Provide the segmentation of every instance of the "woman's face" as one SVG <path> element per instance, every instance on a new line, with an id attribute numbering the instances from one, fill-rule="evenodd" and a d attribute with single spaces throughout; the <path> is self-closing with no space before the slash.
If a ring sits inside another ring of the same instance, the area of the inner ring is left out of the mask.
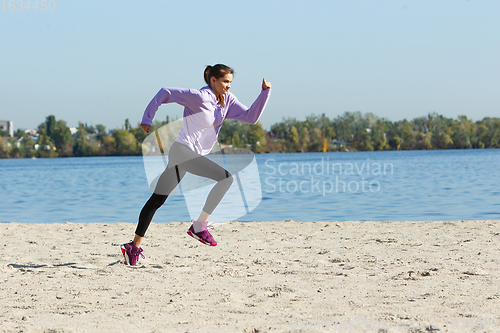
<path id="1" fill-rule="evenodd" d="M 224 76 L 217 79 L 215 77 L 211 77 L 211 83 L 212 89 L 216 94 L 217 95 L 223 95 L 227 93 L 229 91 L 231 83 L 234 75 L 229 73 Z"/>

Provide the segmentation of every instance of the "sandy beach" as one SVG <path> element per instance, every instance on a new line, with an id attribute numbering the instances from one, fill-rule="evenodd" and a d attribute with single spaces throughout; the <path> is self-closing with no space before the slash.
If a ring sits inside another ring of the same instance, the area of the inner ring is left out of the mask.
<path id="1" fill-rule="evenodd" d="M 135 267 L 124 266 L 119 246 L 133 236 L 136 224 L 124 223 L 100 224 L 28 224 L 8 223 L 0 224 L 3 245 L 0 260 L 1 297 L 0 332 L 214 332 L 487 332 L 500 331 L 500 221 L 486 221 L 420 222 L 296 222 L 292 221 L 243 223 L 233 222 L 220 225 L 212 233 L 219 244 L 215 247 L 208 247 L 187 236 L 188 223 L 152 224 L 142 245 L 146 257 Z"/>

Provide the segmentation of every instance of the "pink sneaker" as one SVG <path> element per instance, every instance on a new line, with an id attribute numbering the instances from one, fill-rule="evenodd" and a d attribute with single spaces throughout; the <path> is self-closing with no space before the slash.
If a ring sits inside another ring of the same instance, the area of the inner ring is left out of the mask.
<path id="1" fill-rule="evenodd" d="M 129 266 L 135 266 L 137 263 L 140 255 L 144 260 L 146 256 L 142 255 L 143 249 L 138 247 L 131 241 L 132 242 L 126 244 L 122 244 L 120 247 L 125 259 L 125 264 Z"/>
<path id="2" fill-rule="evenodd" d="M 212 228 L 213 230 L 213 225 L 208 225 L 208 222 L 202 222 L 202 230 L 199 232 L 195 232 L 194 227 L 194 220 L 192 220 L 193 224 L 192 224 L 187 232 L 188 235 L 199 241 L 204 244 L 211 246 L 216 246 L 217 244 L 213 237 L 207 229 Z"/>

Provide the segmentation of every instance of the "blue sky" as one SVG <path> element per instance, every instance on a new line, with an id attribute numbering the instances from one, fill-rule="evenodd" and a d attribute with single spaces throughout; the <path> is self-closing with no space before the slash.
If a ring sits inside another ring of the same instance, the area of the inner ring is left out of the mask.
<path id="1" fill-rule="evenodd" d="M 260 121 L 266 129 L 286 116 L 304 120 L 307 115 L 324 113 L 332 119 L 346 111 L 370 112 L 393 121 L 418 117 L 434 112 L 454 118 L 461 114 L 478 121 L 485 117 L 500 117 L 499 81 L 500 37 L 500 1 L 453 0 L 349 1 L 331 0 L 291 1 L 72 1 L 52 0 L 55 11 L 10 11 L 6 0 L 6 8 L 0 3 L 0 120 L 13 120 L 15 128 L 34 128 L 51 114 L 75 127 L 79 121 L 91 124 L 103 124 L 109 129 L 120 128 L 127 117 L 134 125 L 139 122 L 147 104 L 162 86 L 196 88 L 204 86 L 202 74 L 206 64 L 225 63 L 236 70 L 231 91 L 248 107 L 257 97 L 263 75 L 273 84 L 272 96 Z M 176 105 L 162 105 L 155 119 L 181 116 L 182 108 Z"/>

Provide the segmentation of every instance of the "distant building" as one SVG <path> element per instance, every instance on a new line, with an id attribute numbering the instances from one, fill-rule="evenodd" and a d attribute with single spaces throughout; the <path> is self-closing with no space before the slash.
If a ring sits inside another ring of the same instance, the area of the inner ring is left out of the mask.
<path id="1" fill-rule="evenodd" d="M 345 142 L 344 140 L 333 139 L 331 142 L 334 146 L 335 148 L 339 148 L 347 146 L 350 146 L 350 144 Z"/>
<path id="2" fill-rule="evenodd" d="M 8 132 L 10 137 L 13 137 L 14 135 L 14 130 L 13 121 L 6 121 L 0 120 L 0 129 Z"/>
<path id="3" fill-rule="evenodd" d="M 27 130 L 23 131 L 31 137 L 35 137 L 38 136 L 37 130 L 29 129 L 25 129 Z"/>

